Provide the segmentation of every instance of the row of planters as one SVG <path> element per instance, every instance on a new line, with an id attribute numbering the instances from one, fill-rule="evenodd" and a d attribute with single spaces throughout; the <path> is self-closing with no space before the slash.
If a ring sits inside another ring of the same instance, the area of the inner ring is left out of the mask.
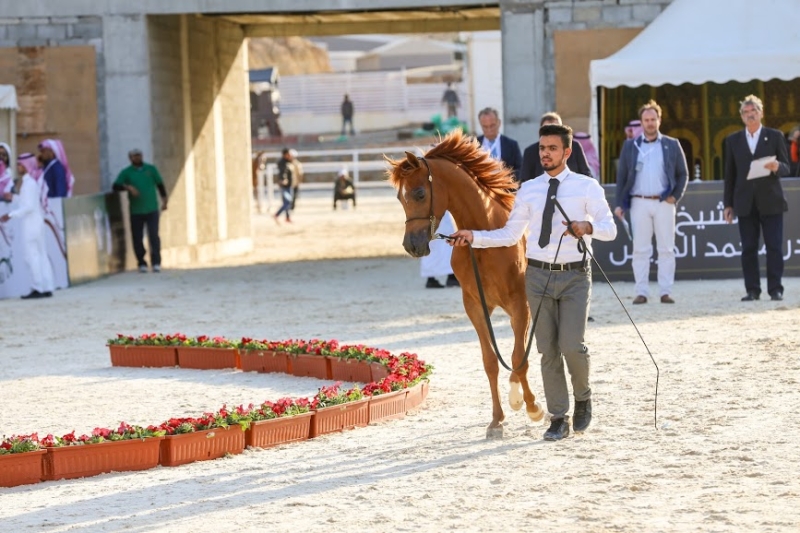
<path id="1" fill-rule="evenodd" d="M 236 368 L 246 371 L 287 373 L 294 376 L 367 383 L 378 381 L 399 370 L 402 364 L 401 360 L 406 354 L 396 357 L 386 350 L 360 345 L 341 345 L 335 340 L 296 340 L 274 341 L 245 338 L 237 341 L 220 337 L 197 336 L 191 338 L 181 334 L 168 335 L 152 333 L 136 337 L 121 335 L 109 341 L 112 366 L 145 367 L 164 367 L 177 366 L 195 369 L 219 369 Z"/>
<path id="2" fill-rule="evenodd" d="M 225 407 L 197 418 L 174 418 L 160 424 L 143 427 L 122 423 L 117 429 L 97 428 L 89 435 L 76 436 L 74 432 L 58 437 L 50 435 L 40 439 L 37 434 L 4 438 L 0 444 L 0 487 L 9 487 L 42 481 L 86 477 L 113 471 L 145 470 L 159 465 L 174 466 L 241 453 L 246 446 L 265 448 L 368 425 L 373 422 L 401 417 L 424 402 L 429 388 L 428 377 L 432 369 L 413 354 L 405 353 L 396 356 L 382 350 L 360 346 L 343 348 L 350 353 L 366 358 L 353 361 L 367 361 L 366 354 L 376 359 L 368 363 L 382 367 L 385 375 L 360 387 L 341 391 L 341 382 L 322 387 L 312 399 L 283 399 L 258 405 L 240 406 L 230 410 Z M 327 350 L 340 349 L 335 341 L 287 341 L 280 348 L 321 350 L 312 357 L 330 361 L 337 358 L 321 353 Z M 265 354 L 258 357 L 273 357 L 274 349 L 249 349 L 256 343 L 264 343 L 275 348 L 278 344 L 244 339 L 232 349 L 242 348 L 242 354 L 251 351 Z M 114 344 L 112 340 L 108 346 L 138 346 L 134 344 Z M 305 373 L 321 378 L 325 375 Z M 326 372 L 333 367 L 328 363 Z"/>

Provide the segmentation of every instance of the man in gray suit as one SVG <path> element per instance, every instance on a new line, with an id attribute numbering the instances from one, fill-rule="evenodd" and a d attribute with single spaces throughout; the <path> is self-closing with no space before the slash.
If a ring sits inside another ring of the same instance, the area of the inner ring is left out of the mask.
<path id="1" fill-rule="evenodd" d="M 675 273 L 675 233 L 676 205 L 686 191 L 688 171 L 684 152 L 678 140 L 660 133 L 662 109 L 653 99 L 640 108 L 639 115 L 643 130 L 640 136 L 625 141 L 618 161 L 615 214 L 622 219 L 626 210 L 630 210 L 633 239 L 632 267 L 634 274 L 636 296 L 632 304 L 646 304 L 649 296 L 649 274 L 653 235 L 655 234 L 658 253 L 658 279 L 661 303 L 671 304 L 675 302 L 671 295 Z"/>
<path id="2" fill-rule="evenodd" d="M 760 299 L 761 288 L 758 255 L 759 233 L 762 233 L 766 251 L 767 288 L 772 301 L 781 301 L 783 297 L 782 277 L 784 268 L 783 249 L 783 213 L 789 209 L 781 186 L 780 177 L 789 176 L 789 158 L 783 135 L 780 131 L 762 126 L 763 103 L 756 95 L 749 95 L 740 104 L 740 114 L 745 125 L 745 129 L 730 135 L 725 139 L 724 192 L 724 216 L 727 223 L 733 223 L 734 213 L 737 217 L 742 247 L 741 261 L 747 295 L 741 301 L 751 301 Z M 767 175 L 748 180 L 747 176 L 753 160 L 772 156 L 776 159 L 764 165 Z"/>

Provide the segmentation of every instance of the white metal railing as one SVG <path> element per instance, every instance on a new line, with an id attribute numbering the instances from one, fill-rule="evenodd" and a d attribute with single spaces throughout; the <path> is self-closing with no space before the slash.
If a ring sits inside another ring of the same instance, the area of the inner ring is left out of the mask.
<path id="1" fill-rule="evenodd" d="M 320 158 L 331 157 L 330 161 L 305 162 L 301 161 L 304 174 L 326 173 L 333 174 L 345 167 L 350 173 L 355 184 L 359 185 L 360 171 L 386 170 L 386 163 L 382 158 L 363 160 L 362 155 L 382 155 L 398 157 L 403 155 L 406 151 L 415 153 L 421 156 L 424 152 L 420 147 L 409 147 L 387 146 L 389 147 L 342 150 L 328 150 L 306 151 L 302 153 L 303 158 Z M 266 164 L 264 169 L 257 173 L 256 199 L 259 213 L 272 210 L 273 204 L 276 200 L 276 189 L 274 179 L 277 167 L 276 163 L 271 162 Z M 263 152 L 259 154 L 271 160 L 276 160 L 282 156 L 281 152 Z M 332 158 L 349 157 L 348 161 L 336 160 Z M 300 188 L 307 187 L 311 184 L 303 183 Z"/>
<path id="2" fill-rule="evenodd" d="M 411 109 L 442 109 L 441 101 L 446 87 L 444 83 L 408 83 L 405 70 L 391 72 L 357 72 L 312 74 L 281 77 L 280 85 L 281 100 L 280 105 L 282 115 L 291 115 L 297 113 L 338 114 L 344 94 L 348 94 L 353 103 L 356 115 L 360 112 L 388 112 L 405 111 Z M 454 83 L 453 87 L 458 93 L 463 106 L 467 105 L 467 95 L 465 83 Z"/>

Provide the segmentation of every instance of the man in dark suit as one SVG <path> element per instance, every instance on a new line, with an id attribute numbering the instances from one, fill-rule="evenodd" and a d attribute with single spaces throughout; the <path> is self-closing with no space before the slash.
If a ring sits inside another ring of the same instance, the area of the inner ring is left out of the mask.
<path id="1" fill-rule="evenodd" d="M 519 174 L 522 161 L 521 149 L 516 141 L 499 133 L 501 122 L 497 109 L 487 107 L 479 112 L 478 118 L 483 134 L 477 138 L 478 142 L 482 144 L 483 149 L 490 153 L 494 159 L 503 161 L 506 167 L 512 171 L 514 176 L 515 180 L 519 181 Z"/>
<path id="2" fill-rule="evenodd" d="M 767 288 L 772 300 L 781 301 L 784 289 L 781 283 L 784 268 L 783 251 L 783 213 L 789 209 L 781 187 L 780 178 L 789 175 L 788 153 L 783 135 L 780 131 L 762 126 L 763 104 L 757 96 L 749 95 L 741 102 L 740 113 L 745 126 L 744 130 L 731 134 L 725 139 L 724 192 L 724 216 L 727 223 L 733 223 L 733 215 L 737 216 L 742 248 L 741 260 L 747 294 L 741 301 L 759 300 L 761 287 L 758 257 L 759 233 L 762 232 L 767 254 Z M 769 175 L 747 180 L 752 161 L 774 155 L 777 159 L 762 166 Z"/>
<path id="3" fill-rule="evenodd" d="M 621 219 L 629 209 L 633 236 L 632 264 L 636 295 L 632 304 L 644 304 L 648 302 L 650 262 L 653 250 L 652 241 L 655 234 L 658 256 L 657 274 L 661 303 L 672 304 L 674 300 L 671 295 L 675 274 L 675 234 L 676 206 L 685 192 L 688 181 L 688 170 L 685 155 L 679 141 L 660 132 L 662 109 L 655 101 L 651 100 L 640 108 L 639 115 L 643 130 L 642 135 L 625 141 L 620 155 L 617 172 L 615 215 Z"/>
<path id="4" fill-rule="evenodd" d="M 519 175 L 521 183 L 535 178 L 543 174 L 544 170 L 541 164 L 539 152 L 539 141 L 526 148 L 523 154 L 522 165 L 521 170 Z M 568 168 L 575 173 L 584 175 L 589 177 L 593 176 L 589 167 L 587 159 L 581 145 L 573 141 L 571 146 L 572 152 L 568 159 L 567 164 Z M 562 125 L 562 118 L 555 112 L 548 112 L 541 117 L 540 122 L 540 127 L 547 125 Z"/>

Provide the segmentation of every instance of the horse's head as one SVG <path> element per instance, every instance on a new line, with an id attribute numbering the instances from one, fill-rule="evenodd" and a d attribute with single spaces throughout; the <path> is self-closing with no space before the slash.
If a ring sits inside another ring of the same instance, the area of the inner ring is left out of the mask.
<path id="1" fill-rule="evenodd" d="M 432 180 L 427 161 L 419 158 L 414 153 L 406 152 L 406 158 L 397 161 L 388 160 L 391 166 L 389 173 L 390 182 L 398 191 L 397 197 L 403 207 L 406 217 L 405 233 L 403 243 L 405 250 L 413 257 L 427 256 L 430 252 L 429 244 L 435 230 L 432 226 L 431 217 L 435 217 L 436 225 L 446 209 L 445 202 L 446 198 L 443 193 L 436 194 L 434 190 L 442 185 Z"/>

